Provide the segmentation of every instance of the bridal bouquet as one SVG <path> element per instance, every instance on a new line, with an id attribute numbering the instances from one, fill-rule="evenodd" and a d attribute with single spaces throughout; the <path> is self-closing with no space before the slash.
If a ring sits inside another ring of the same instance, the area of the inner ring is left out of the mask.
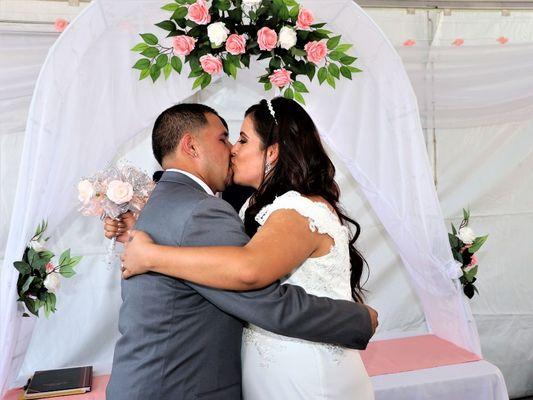
<path id="1" fill-rule="evenodd" d="M 252 57 L 269 60 L 266 73 L 259 77 L 259 81 L 267 92 L 276 85 L 285 97 L 305 103 L 302 93 L 309 93 L 299 76 L 307 76 L 310 81 L 317 75 L 320 85 L 325 81 L 335 89 L 335 80 L 340 80 L 341 76 L 348 79 L 361 70 L 351 65 L 357 60 L 346 53 L 353 45 L 341 43 L 341 37 L 324 28 L 325 23 L 315 23 L 312 11 L 303 7 L 295 0 L 214 0 L 210 2 L 203 0 L 176 0 L 161 8 L 171 13 L 168 19 L 154 25 L 168 32 L 167 37 L 172 41 L 158 39 L 153 33 L 140 34 L 143 40 L 131 49 L 142 56 L 132 68 L 140 70 L 140 80 L 150 76 L 155 83 L 163 71 L 166 80 L 174 69 L 180 75 L 184 62 L 190 65 L 189 78 L 195 78 L 193 89 L 199 87 L 204 88 L 210 84 L 213 75 L 223 72 L 236 79 L 238 69 L 249 68 Z"/>
<path id="2" fill-rule="evenodd" d="M 78 264 L 82 257 L 80 256 L 71 257 L 69 249 L 63 252 L 56 265 L 52 261 L 54 254 L 46 248 L 46 242 L 49 238 L 43 238 L 44 234 L 47 228 L 47 222 L 43 221 L 37 228 L 34 235 L 25 249 L 22 260 L 14 262 L 14 266 L 19 272 L 17 284 L 18 301 L 23 302 L 26 308 L 26 310 L 38 317 L 40 308 L 44 308 L 46 317 L 56 311 L 56 293 L 60 286 L 60 277 L 69 278 L 75 275 L 74 267 Z M 29 317 L 28 313 L 24 312 L 22 316 Z"/>
<path id="3" fill-rule="evenodd" d="M 112 167 L 104 171 L 100 171 L 89 178 L 82 179 L 78 184 L 78 198 L 81 203 L 79 210 L 84 216 L 98 216 L 102 219 L 109 217 L 116 219 L 122 214 L 128 211 L 135 213 L 139 213 L 146 203 L 155 185 L 151 177 L 132 165 L 127 163 L 123 163 Z M 112 239 L 108 255 L 113 253 L 116 241 Z"/>
<path id="4" fill-rule="evenodd" d="M 458 229 L 451 223 L 452 233 L 449 233 L 449 240 L 454 258 L 456 260 L 462 264 L 463 275 L 460 279 L 465 295 L 470 299 L 474 296 L 474 292 L 480 294 L 474 284 L 478 268 L 478 261 L 476 253 L 488 238 L 488 235 L 477 237 L 472 229 L 468 226 L 470 215 L 469 211 L 463 209 L 463 219 Z"/>

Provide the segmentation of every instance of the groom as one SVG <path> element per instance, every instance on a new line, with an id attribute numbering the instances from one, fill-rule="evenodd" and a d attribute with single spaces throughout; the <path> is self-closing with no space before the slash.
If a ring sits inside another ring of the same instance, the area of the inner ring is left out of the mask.
<path id="1" fill-rule="evenodd" d="M 122 303 L 118 327 L 122 335 L 116 344 L 111 377 L 107 390 L 107 400 L 184 399 L 232 400 L 241 398 L 241 374 L 240 357 L 243 320 L 275 333 L 314 341 L 337 344 L 363 350 L 373 333 L 377 322 L 375 311 L 364 305 L 308 295 L 300 287 L 275 283 L 261 290 L 245 292 L 234 292 L 212 289 L 154 273 L 147 273 L 122 281 Z M 179 104 L 168 109 L 157 118 L 153 130 L 152 142 L 154 155 L 165 171 L 136 223 L 136 229 L 145 231 L 159 244 L 178 246 L 244 246 L 248 240 L 241 221 L 231 206 L 212 194 L 224 189 L 230 178 L 230 147 L 226 123 L 212 108 L 199 104 Z M 113 231 L 113 226 L 108 222 L 105 229 Z"/>

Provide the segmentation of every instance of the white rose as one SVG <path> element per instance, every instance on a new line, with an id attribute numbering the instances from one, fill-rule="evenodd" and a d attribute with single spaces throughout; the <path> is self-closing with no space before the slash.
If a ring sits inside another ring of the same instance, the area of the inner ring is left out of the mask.
<path id="1" fill-rule="evenodd" d="M 297 44 L 297 35 L 295 30 L 289 27 L 282 27 L 279 33 L 278 46 L 284 49 L 288 50 Z"/>
<path id="2" fill-rule="evenodd" d="M 45 245 L 45 241 L 37 240 L 32 240 L 31 242 L 30 240 L 29 247 L 32 249 L 37 252 L 41 252 L 46 250 Z"/>
<path id="3" fill-rule="evenodd" d="M 472 244 L 476 237 L 474 232 L 471 228 L 467 227 L 462 227 L 458 232 L 456 236 L 464 243 L 467 244 Z"/>
<path id="4" fill-rule="evenodd" d="M 262 3 L 262 0 L 243 0 L 242 4 L 247 7 L 251 7 L 250 8 L 258 6 Z"/>
<path id="5" fill-rule="evenodd" d="M 213 45 L 218 46 L 222 45 L 226 40 L 230 32 L 225 26 L 224 22 L 218 22 L 211 24 L 207 27 L 208 35 L 210 41 Z"/>
<path id="6" fill-rule="evenodd" d="M 59 276 L 60 274 L 56 272 L 51 272 L 53 273 L 48 274 L 46 278 L 45 277 L 44 285 L 48 290 L 52 292 L 56 292 L 59 289 L 60 285 L 60 280 Z"/>
<path id="7" fill-rule="evenodd" d="M 89 202 L 93 196 L 95 192 L 94 188 L 91 182 L 87 180 L 83 180 L 78 183 L 78 199 L 85 204 Z"/>
<path id="8" fill-rule="evenodd" d="M 118 180 L 114 180 L 109 183 L 106 194 L 109 199 L 116 204 L 121 204 L 129 202 L 133 196 L 133 188 L 131 184 L 127 182 L 125 182 Z"/>

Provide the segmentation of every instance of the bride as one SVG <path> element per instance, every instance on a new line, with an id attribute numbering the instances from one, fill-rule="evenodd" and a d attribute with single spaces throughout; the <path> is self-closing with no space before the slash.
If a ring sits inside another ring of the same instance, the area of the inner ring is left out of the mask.
<path id="1" fill-rule="evenodd" d="M 238 142 L 232 147 L 232 163 L 235 183 L 256 188 L 255 192 L 239 212 L 251 241 L 245 247 L 173 247 L 156 245 L 145 232 L 134 231 L 122 257 L 124 264 L 124 278 L 150 271 L 221 289 L 243 291 L 264 287 L 277 280 L 303 287 L 308 293 L 331 298 L 363 302 L 361 279 L 365 262 L 354 245 L 360 231 L 359 225 L 342 212 L 339 205 L 339 189 L 334 180 L 335 170 L 321 143 L 315 124 L 305 110 L 293 100 L 277 97 L 270 102 L 263 100 L 246 111 Z M 244 398 L 249 400 L 274 399 L 352 399 L 365 400 L 374 398 L 371 382 L 357 350 L 348 349 L 281 336 L 251 325 L 244 331 L 242 353 Z M 347 224 L 355 225 L 356 233 L 352 236 Z"/>

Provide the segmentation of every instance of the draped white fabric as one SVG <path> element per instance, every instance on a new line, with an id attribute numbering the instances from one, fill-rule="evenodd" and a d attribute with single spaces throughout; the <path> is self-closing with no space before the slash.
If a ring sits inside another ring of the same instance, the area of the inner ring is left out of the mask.
<path id="1" fill-rule="evenodd" d="M 14 303 L 16 272 L 11 266 L 40 219 L 48 216 L 55 240 L 54 248 L 73 247 L 73 251 L 85 255 L 77 277 L 65 282 L 59 297 L 58 314 L 37 324 L 20 377 L 28 376 L 36 367 L 49 368 L 85 362 L 101 366 L 102 371 L 109 367 L 116 330 L 116 314 L 118 307 L 118 273 L 105 271 L 101 256 L 104 246 L 97 221 L 76 217 L 74 184 L 81 175 L 90 174 L 126 152 L 129 159 L 151 171 L 156 165 L 146 155 L 150 148 L 144 140 L 158 112 L 192 94 L 188 79 L 174 79 L 154 85 L 146 81 L 139 82 L 130 69 L 134 57 L 128 50 L 137 40 L 136 33 L 152 30 L 152 22 L 160 20 L 159 2 L 112 1 L 94 2 L 58 40 L 40 78 L 26 131 L 26 144 L 20 168 L 21 173 L 0 283 L 1 287 L 0 345 L 3 350 L 0 361 L 0 388 L 8 384 L 8 374 L 17 373 L 29 341 L 32 324 L 26 329 L 27 336 L 19 336 L 20 322 Z M 347 209 L 363 224 L 362 249 L 371 251 L 368 257 L 372 268 L 370 303 L 382 311 L 382 331 L 425 327 L 407 278 L 418 295 L 430 330 L 478 353 L 479 344 L 468 306 L 451 281 L 454 271 L 443 222 L 420 129 L 416 101 L 399 58 L 377 27 L 359 8 L 348 1 L 313 1 L 304 2 L 355 46 L 364 72 L 334 92 L 327 88 L 312 87 L 307 106 L 336 160 Z M 484 80 L 476 80 L 476 71 L 487 69 L 486 47 L 421 50 L 417 47 L 400 49 L 419 100 L 424 126 L 453 129 L 456 134 L 482 120 L 499 120 L 481 107 L 473 114 L 462 111 L 471 104 L 482 104 L 494 110 L 506 111 L 507 122 L 522 122 L 521 143 L 527 143 L 525 116 L 529 106 L 524 87 L 511 82 L 514 75 L 527 85 L 529 77 L 519 67 L 531 61 L 516 47 L 502 47 L 512 72 L 506 75 L 514 91 L 510 94 L 487 73 Z M 240 73 L 239 83 L 224 79 L 201 95 L 201 100 L 211 104 L 236 124 L 246 106 L 264 96 L 255 80 L 257 70 Z M 454 217 L 467 200 L 484 193 L 474 176 L 461 178 L 459 169 L 452 175 L 447 163 L 441 169 L 445 216 Z M 428 94 L 428 64 L 440 74 L 439 86 Z M 476 91 L 453 82 L 461 73 L 471 73 L 469 82 L 480 84 Z M 508 148 L 523 150 L 518 162 L 532 163 L 530 153 L 515 140 Z M 49 355 L 56 338 L 61 339 L 60 354 Z M 389 270 L 401 262 L 395 252 L 399 252 L 409 276 L 399 269 Z M 492 95 L 499 95 L 504 107 L 491 103 Z M 499 172 L 502 180 L 511 169 L 510 158 L 506 158 L 509 168 Z M 5 154 L 17 158 L 2 145 L 2 167 Z M 456 184 L 468 191 L 461 195 L 454 191 Z M 383 235 L 380 220 L 390 236 Z M 6 187 L 2 171 L 2 194 Z M 481 103 L 470 98 L 474 92 Z M 490 232 L 492 224 L 481 225 Z M 84 314 L 96 315 L 90 321 Z M 450 60 L 462 65 L 461 71 Z M 499 69 L 505 68 L 503 56 Z"/>

